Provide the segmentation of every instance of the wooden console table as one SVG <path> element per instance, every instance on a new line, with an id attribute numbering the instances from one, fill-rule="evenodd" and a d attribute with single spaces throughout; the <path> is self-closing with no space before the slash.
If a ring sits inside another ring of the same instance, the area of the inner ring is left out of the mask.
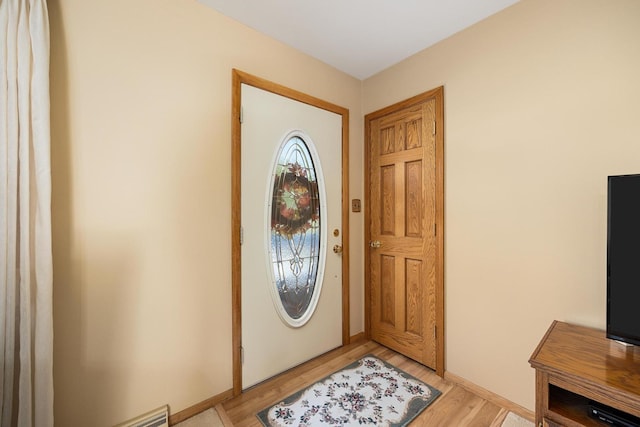
<path id="1" fill-rule="evenodd" d="M 621 344 L 606 338 L 604 331 L 554 321 L 530 358 L 529 362 L 536 371 L 536 425 L 540 427 L 549 426 L 604 426 L 609 424 L 589 416 L 589 400 L 595 401 L 640 418 L 640 347 L 626 347 Z"/>

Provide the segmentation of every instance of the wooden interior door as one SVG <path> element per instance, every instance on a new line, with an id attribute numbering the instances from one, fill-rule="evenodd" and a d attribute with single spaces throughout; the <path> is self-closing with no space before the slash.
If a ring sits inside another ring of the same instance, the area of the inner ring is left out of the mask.
<path id="1" fill-rule="evenodd" d="M 368 335 L 374 340 L 442 373 L 443 368 L 442 239 L 443 234 L 442 219 L 443 188 L 442 177 L 442 87 L 435 90 L 366 116 L 369 192 L 367 208 L 368 217 L 367 302 Z"/>

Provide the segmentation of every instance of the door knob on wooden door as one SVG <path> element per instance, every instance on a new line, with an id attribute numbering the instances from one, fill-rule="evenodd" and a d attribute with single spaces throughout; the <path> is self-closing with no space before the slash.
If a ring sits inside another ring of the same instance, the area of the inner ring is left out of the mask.
<path id="1" fill-rule="evenodd" d="M 371 248 L 377 248 L 381 247 L 381 242 L 377 240 L 373 240 L 375 241 L 370 241 L 370 243 L 369 243 Z"/>
<path id="2" fill-rule="evenodd" d="M 333 248 L 333 252 L 337 254 L 341 254 L 343 251 L 343 247 L 341 245 L 335 244 Z"/>

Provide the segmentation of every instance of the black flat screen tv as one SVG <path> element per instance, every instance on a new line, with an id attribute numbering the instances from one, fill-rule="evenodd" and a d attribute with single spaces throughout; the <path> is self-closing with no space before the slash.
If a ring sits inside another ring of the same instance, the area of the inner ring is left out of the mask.
<path id="1" fill-rule="evenodd" d="M 608 176 L 607 250 L 607 280 L 606 337 L 612 339 L 634 345 L 640 346 L 640 174 Z"/>

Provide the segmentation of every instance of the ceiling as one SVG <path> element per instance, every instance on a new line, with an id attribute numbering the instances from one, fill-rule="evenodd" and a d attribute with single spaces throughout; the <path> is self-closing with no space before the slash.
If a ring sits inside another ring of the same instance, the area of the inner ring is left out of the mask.
<path id="1" fill-rule="evenodd" d="M 197 0 L 201 3 L 260 32 L 297 49 L 359 79 L 367 78 L 519 1 L 516 0 L 287 0 Z"/>

